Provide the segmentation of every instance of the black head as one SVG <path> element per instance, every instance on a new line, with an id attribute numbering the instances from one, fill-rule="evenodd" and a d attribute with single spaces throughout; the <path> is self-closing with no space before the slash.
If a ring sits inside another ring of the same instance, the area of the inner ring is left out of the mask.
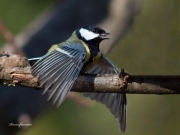
<path id="1" fill-rule="evenodd" d="M 102 40 L 106 39 L 110 39 L 105 36 L 109 35 L 109 33 L 105 32 L 106 31 L 96 26 L 85 26 L 81 28 L 77 30 L 76 29 L 76 33 L 79 39 L 83 40 L 85 42 L 95 42 L 97 45 L 97 43 L 99 44 Z"/>

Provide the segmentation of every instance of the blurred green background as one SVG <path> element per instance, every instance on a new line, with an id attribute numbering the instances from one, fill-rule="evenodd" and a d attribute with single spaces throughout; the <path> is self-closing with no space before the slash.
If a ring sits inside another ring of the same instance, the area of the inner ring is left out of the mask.
<path id="1" fill-rule="evenodd" d="M 165 75 L 180 75 L 180 35 L 179 26 L 180 22 L 179 17 L 179 0 L 147 0 L 143 2 L 141 14 L 137 15 L 133 25 L 124 37 L 113 49 L 108 56 L 119 68 L 124 67 L 128 73 L 133 74 L 150 75 L 148 74 Z M 97 135 L 101 134 L 108 135 L 115 135 L 124 134 L 119 132 L 118 125 L 109 111 L 106 107 L 98 103 L 93 108 L 83 108 L 70 101 L 66 100 L 62 106 L 57 109 L 53 106 L 32 121 L 32 126 L 18 133 L 18 135 L 33 135 L 37 134 L 50 135 L 48 134 L 57 135 Z M 127 111 L 127 129 L 124 135 L 171 135 L 169 134 L 178 135 L 180 132 L 180 104 L 179 106 L 180 99 L 180 95 L 132 95 L 128 94 L 127 97 L 128 102 Z M 0 0 L 0 16 L 10 30 L 15 34 L 19 32 L 46 8 L 52 6 L 56 0 L 33 1 L 35 0 L 20 0 L 12 1 Z M 0 46 L 5 42 L 0 35 Z"/>

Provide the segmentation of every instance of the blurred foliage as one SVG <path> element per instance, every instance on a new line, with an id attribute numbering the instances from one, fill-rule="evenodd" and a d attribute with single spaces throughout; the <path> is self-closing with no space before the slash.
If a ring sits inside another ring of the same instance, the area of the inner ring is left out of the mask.
<path id="1" fill-rule="evenodd" d="M 117 66 L 121 67 L 123 65 L 124 68 L 128 70 L 129 73 L 138 74 L 156 74 L 160 75 L 160 74 L 164 75 L 171 74 L 180 74 L 180 69 L 179 71 L 180 63 L 180 54 L 179 56 L 180 48 L 180 38 L 179 23 L 180 25 L 178 14 L 179 16 L 179 6 L 177 0 L 170 1 L 166 0 L 157 1 L 153 0 L 143 1 L 142 11 L 136 18 L 134 22 L 133 26 L 124 38 L 119 43 L 110 54 L 110 58 L 115 61 Z M 117 58 L 118 55 L 118 60 Z"/>
<path id="2" fill-rule="evenodd" d="M 10 0 L 0 0 L 0 17 L 4 22 L 6 26 L 13 34 L 17 34 L 21 30 L 34 19 L 44 10 L 48 7 L 50 7 L 58 0 L 18 0 L 14 1 Z M 0 44 L 1 46 L 4 42 L 4 39 L 0 36 Z"/>
<path id="3" fill-rule="evenodd" d="M 176 75 L 180 74 L 180 50 L 179 11 L 179 0 L 158 0 L 160 1 L 152 0 L 147 0 L 143 2 L 142 11 L 136 18 L 132 27 L 126 35 L 112 51 L 109 55 L 109 57 L 119 68 L 123 67 L 131 74 L 151 74 L 164 75 L 171 74 Z M 117 135 L 121 134 L 118 129 L 116 122 L 107 108 L 99 103 L 93 108 L 82 108 L 70 101 L 66 101 L 58 110 L 54 107 L 48 110 L 32 121 L 32 126 L 27 129 L 21 131 L 18 135 L 26 135 L 39 134 L 48 135 L 50 134 L 57 135 L 61 134 L 66 135 L 97 135 L 101 134 L 108 135 Z M 178 135 L 180 132 L 179 124 L 180 126 L 180 105 L 178 104 L 180 101 L 179 95 L 127 95 L 128 103 L 127 116 L 127 130 L 125 134 L 132 135 L 136 134 L 141 135 L 158 135 L 160 134 L 167 135 L 171 134 Z M 41 0 L 22 0 L 10 1 L 0 0 L 0 16 L 11 31 L 15 34 L 17 33 L 47 7 L 51 6 L 55 2 L 48 0 L 43 1 Z M 0 45 L 3 42 L 0 36 Z"/>

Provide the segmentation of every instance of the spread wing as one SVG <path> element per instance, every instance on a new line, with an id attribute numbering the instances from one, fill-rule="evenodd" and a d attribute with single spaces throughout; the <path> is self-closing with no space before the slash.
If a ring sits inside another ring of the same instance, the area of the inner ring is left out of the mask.
<path id="1" fill-rule="evenodd" d="M 84 93 L 84 96 L 88 97 L 93 100 L 95 100 L 102 103 L 103 104 L 105 104 L 107 108 L 109 108 L 111 112 L 115 117 L 117 122 L 118 122 L 120 130 L 123 132 L 125 131 L 126 127 L 126 96 L 125 94 L 109 93 Z M 116 67 L 115 67 L 113 63 L 109 62 L 111 61 L 106 58 L 106 57 L 102 55 L 100 59 L 98 61 L 92 68 L 87 71 L 87 73 L 92 74 L 106 74 L 117 73 L 119 72 Z"/>
<path id="2" fill-rule="evenodd" d="M 85 48 L 80 44 L 66 44 L 62 46 L 57 48 L 53 51 L 40 58 L 32 67 L 32 71 L 33 75 L 38 76 L 39 76 L 39 78 L 40 86 L 44 86 L 44 90 L 43 94 L 49 90 L 50 90 L 49 96 L 48 99 L 49 101 L 52 97 L 53 99 L 53 104 L 57 103 L 55 105 L 60 106 L 63 101 L 64 101 L 66 97 L 68 92 L 69 92 L 78 76 L 83 66 L 86 53 Z"/>

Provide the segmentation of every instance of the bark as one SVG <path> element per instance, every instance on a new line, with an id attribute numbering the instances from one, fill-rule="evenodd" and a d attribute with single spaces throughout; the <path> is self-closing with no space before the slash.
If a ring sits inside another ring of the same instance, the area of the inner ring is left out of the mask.
<path id="1" fill-rule="evenodd" d="M 112 93 L 110 92 L 121 93 L 142 94 L 179 94 L 180 92 L 180 76 L 157 76 L 149 75 L 151 76 L 133 75 L 129 76 L 122 70 L 120 74 L 101 74 L 103 75 L 97 74 L 99 75 L 91 74 L 80 74 L 78 78 L 75 82 L 71 91 L 82 92 L 101 92 L 106 93 L 104 92 Z M 23 57 L 19 55 L 10 55 L 3 51 L 0 55 L 0 83 L 2 84 L 6 84 L 14 86 L 29 87 L 37 89 L 44 89 L 41 87 L 39 87 L 38 81 L 38 77 L 34 77 L 31 73 L 31 67 L 28 62 L 27 58 Z"/>

